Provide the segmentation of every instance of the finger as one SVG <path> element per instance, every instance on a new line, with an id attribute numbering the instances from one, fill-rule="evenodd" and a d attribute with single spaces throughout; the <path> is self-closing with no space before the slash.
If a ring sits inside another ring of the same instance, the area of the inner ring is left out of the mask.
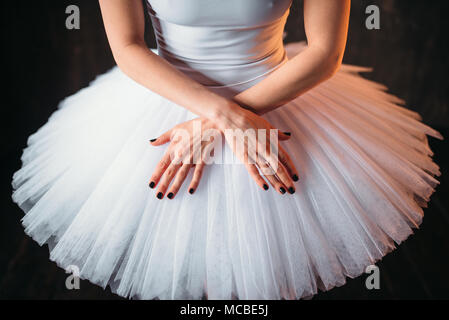
<path id="1" fill-rule="evenodd" d="M 192 165 L 190 164 L 183 164 L 178 171 L 174 180 L 171 186 L 167 195 L 168 199 L 172 199 L 175 197 L 186 178 Z"/>
<path id="2" fill-rule="evenodd" d="M 172 130 L 169 130 L 157 138 L 153 139 L 150 140 L 150 143 L 154 146 L 159 146 L 167 143 L 170 141 Z"/>
<path id="3" fill-rule="evenodd" d="M 275 173 L 271 167 L 267 164 L 258 163 L 258 166 L 261 168 L 263 173 L 265 177 L 275 190 L 281 194 L 285 194 L 287 189 L 285 185 L 276 177 Z"/>
<path id="4" fill-rule="evenodd" d="M 176 174 L 181 165 L 182 164 L 175 164 L 171 163 L 165 171 L 161 179 L 156 195 L 158 199 L 162 199 L 164 196 L 173 178 Z"/>
<path id="5" fill-rule="evenodd" d="M 293 181 L 295 182 L 299 180 L 299 174 L 288 153 L 280 146 L 279 148 L 279 152 L 278 156 L 280 161 L 284 166 L 287 170 Z"/>
<path id="6" fill-rule="evenodd" d="M 258 170 L 256 165 L 252 164 L 245 164 L 246 168 L 250 175 L 254 180 L 262 189 L 267 190 L 269 189 L 268 185 L 264 179 L 263 179 Z"/>
<path id="7" fill-rule="evenodd" d="M 277 177 L 287 188 L 287 189 L 291 194 L 295 193 L 295 189 L 293 183 L 292 177 L 287 171 L 283 165 L 279 158 L 282 154 L 281 150 L 281 146 L 277 143 L 273 144 L 270 138 L 270 149 L 274 146 L 275 153 L 271 152 L 274 150 L 270 150 L 271 154 L 267 157 L 265 162 L 268 162 L 268 164 L 276 173 Z M 285 135 L 285 131 L 283 134 Z"/>
<path id="8" fill-rule="evenodd" d="M 154 188 L 158 183 L 165 171 L 171 163 L 170 151 L 168 150 L 167 150 L 160 161 L 158 163 L 150 179 L 149 186 L 150 188 Z"/>
<path id="9" fill-rule="evenodd" d="M 282 132 L 283 131 L 278 130 L 278 139 L 281 141 L 289 140 L 291 137 L 291 133 L 286 131 Z"/>
<path id="10" fill-rule="evenodd" d="M 291 194 L 295 193 L 295 190 L 292 178 L 290 176 L 285 168 L 280 161 L 277 161 L 277 167 L 275 171 L 276 173 L 276 177 L 286 186 L 289 193 Z"/>
<path id="11" fill-rule="evenodd" d="M 189 187 L 189 193 L 192 194 L 194 193 L 198 186 L 203 173 L 203 172 L 205 165 L 202 161 L 201 163 L 195 165 L 193 177 Z"/>

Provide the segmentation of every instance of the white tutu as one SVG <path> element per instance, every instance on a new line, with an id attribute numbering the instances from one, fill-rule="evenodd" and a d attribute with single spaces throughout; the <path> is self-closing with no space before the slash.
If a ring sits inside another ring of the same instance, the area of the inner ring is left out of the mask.
<path id="1" fill-rule="evenodd" d="M 292 138 L 283 144 L 299 170 L 300 178 L 294 195 L 280 195 L 272 189 L 264 191 L 255 184 L 242 164 L 215 164 L 207 167 L 195 195 L 188 194 L 185 184 L 173 200 L 159 200 L 148 186 L 150 176 L 166 147 L 151 147 L 148 141 L 183 121 L 194 118 L 193 114 L 129 79 L 116 67 L 96 79 L 91 85 L 63 101 L 46 125 L 30 137 L 22 157 L 23 167 L 15 173 L 13 199 L 26 213 L 23 219 L 26 232 L 41 245 L 49 243 L 50 258 L 63 268 L 74 265 L 80 269 L 80 276 L 103 287 L 110 285 L 113 291 L 122 296 L 143 299 L 201 299 L 205 293 L 209 299 L 291 299 L 314 295 L 320 289 L 325 290 L 344 284 L 346 277 L 355 277 L 408 237 L 421 222 L 425 205 L 438 182 L 434 177 L 440 174 L 438 166 L 432 161 L 426 135 L 442 138 L 438 132 L 421 123 L 417 114 L 397 105 L 402 101 L 386 92 L 384 87 L 357 75 L 365 68 L 344 65 L 333 78 L 265 116 L 276 128 L 292 132 Z M 301 45 L 289 45 L 289 55 L 296 54 Z"/>

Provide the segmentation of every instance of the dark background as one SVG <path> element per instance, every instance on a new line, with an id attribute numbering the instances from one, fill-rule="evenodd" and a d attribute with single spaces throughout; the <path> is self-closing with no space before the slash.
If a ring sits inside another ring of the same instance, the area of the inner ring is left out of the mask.
<path id="1" fill-rule="evenodd" d="M 114 63 L 104 32 L 98 2 L 94 0 L 42 0 L 38 1 L 1 1 L 2 63 L 2 97 L 1 116 L 2 120 L 1 151 L 2 169 L 1 173 L 0 258 L 0 299 L 120 299 L 108 290 L 104 291 L 86 281 L 81 281 L 81 290 L 68 291 L 65 287 L 65 272 L 48 259 L 48 250 L 26 237 L 20 223 L 23 212 L 11 202 L 11 179 L 13 172 L 20 168 L 20 156 L 28 136 L 44 124 L 62 99 L 84 87 L 98 75 L 112 67 Z M 422 115 L 425 121 L 449 138 L 448 76 L 449 66 L 447 41 L 449 1 L 365 0 L 353 0 L 348 43 L 344 63 L 375 67 L 374 71 L 366 76 L 387 85 L 392 93 L 406 100 L 408 106 Z M 442 169 L 441 183 L 429 204 L 421 229 L 394 252 L 385 257 L 380 263 L 381 289 L 368 291 L 364 285 L 366 275 L 350 281 L 345 286 L 317 295 L 315 299 L 449 299 L 449 221 L 448 204 L 449 186 L 448 176 L 449 164 L 448 143 L 431 139 L 431 145 L 435 152 L 435 159 Z M 302 1 L 295 0 L 286 28 L 287 34 L 286 42 L 305 40 L 302 19 Z M 365 7 L 370 4 L 378 5 L 381 11 L 381 30 L 367 30 L 365 26 Z M 65 8 L 71 4 L 79 5 L 81 13 L 81 30 L 67 30 L 65 26 Z M 154 36 L 148 24 L 147 41 L 154 48 Z"/>

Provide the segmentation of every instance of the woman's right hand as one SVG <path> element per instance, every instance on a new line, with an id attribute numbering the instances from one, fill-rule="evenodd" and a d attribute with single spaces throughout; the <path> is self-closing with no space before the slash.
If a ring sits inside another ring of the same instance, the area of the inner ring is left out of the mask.
<path id="1" fill-rule="evenodd" d="M 229 112 L 224 116 L 219 117 L 215 122 L 217 126 L 224 134 L 226 141 L 240 161 L 244 163 L 250 175 L 261 188 L 267 190 L 268 186 L 263 177 L 264 176 L 268 181 L 279 193 L 283 194 L 287 191 L 292 194 L 295 192 L 294 181 L 298 181 L 298 173 L 290 157 L 284 149 L 280 146 L 278 141 L 288 140 L 290 137 L 290 132 L 283 132 L 276 129 L 266 120 L 260 116 L 242 107 L 231 101 L 228 107 Z"/>

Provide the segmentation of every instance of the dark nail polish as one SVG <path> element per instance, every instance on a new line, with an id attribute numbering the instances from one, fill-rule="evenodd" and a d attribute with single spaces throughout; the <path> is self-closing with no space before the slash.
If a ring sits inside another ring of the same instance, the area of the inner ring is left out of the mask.
<path id="1" fill-rule="evenodd" d="M 291 136 L 291 132 L 283 132 L 285 135 L 290 136 Z"/>
<path id="2" fill-rule="evenodd" d="M 291 186 L 288 190 L 290 194 L 294 194 L 295 193 L 295 189 L 292 187 Z"/>
<path id="3" fill-rule="evenodd" d="M 192 188 L 189 190 L 190 195 L 191 194 L 193 194 L 195 190 Z"/>
<path id="4" fill-rule="evenodd" d="M 280 187 L 280 191 L 283 195 L 286 191 L 283 187 Z"/>
<path id="5" fill-rule="evenodd" d="M 160 192 L 157 194 L 157 198 L 160 199 L 164 198 L 163 197 L 163 193 L 161 192 Z"/>
<path id="6" fill-rule="evenodd" d="M 268 190 L 269 188 L 267 184 L 264 184 L 263 186 L 264 190 Z"/>
<path id="7" fill-rule="evenodd" d="M 297 175 L 295 173 L 292 178 L 294 182 L 298 181 L 299 179 Z"/>
<path id="8" fill-rule="evenodd" d="M 167 196 L 169 199 L 172 199 L 174 195 L 171 191 Z"/>
<path id="9" fill-rule="evenodd" d="M 157 140 L 157 138 L 155 138 L 148 141 L 153 142 Z"/>
<path id="10" fill-rule="evenodd" d="M 155 184 L 152 180 L 149 185 L 150 188 L 154 188 Z"/>

